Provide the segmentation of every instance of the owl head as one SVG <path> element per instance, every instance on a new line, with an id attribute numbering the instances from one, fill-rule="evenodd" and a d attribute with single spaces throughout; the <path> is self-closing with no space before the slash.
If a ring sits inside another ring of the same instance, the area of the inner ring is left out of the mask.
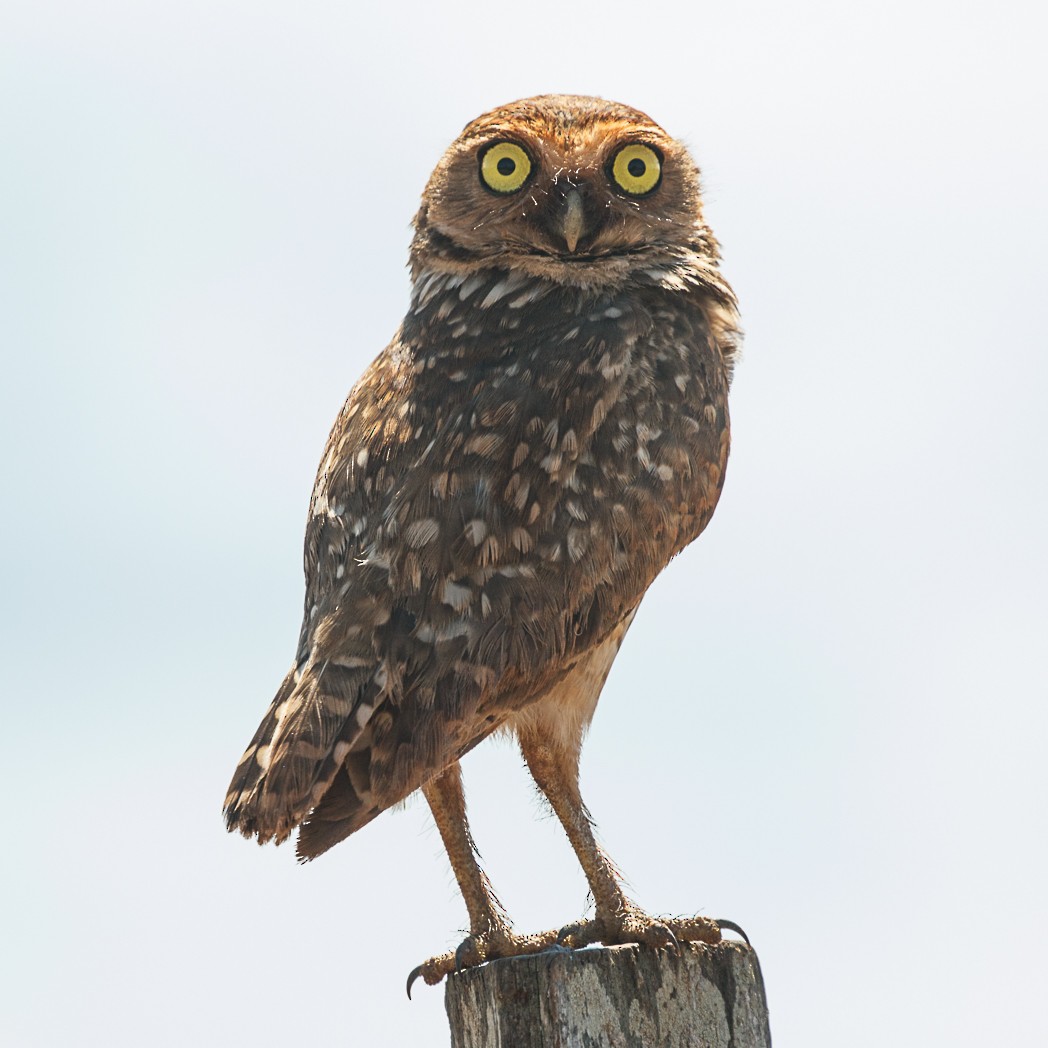
<path id="1" fill-rule="evenodd" d="M 470 122 L 442 157 L 431 177 L 416 219 L 412 255 L 413 272 L 436 268 L 465 272 L 494 267 L 513 269 L 568 285 L 603 287 L 619 282 L 636 269 L 682 262 L 684 255 L 715 263 L 718 245 L 703 222 L 698 169 L 685 148 L 639 110 L 593 97 L 549 95 L 521 100 L 494 110 Z"/>

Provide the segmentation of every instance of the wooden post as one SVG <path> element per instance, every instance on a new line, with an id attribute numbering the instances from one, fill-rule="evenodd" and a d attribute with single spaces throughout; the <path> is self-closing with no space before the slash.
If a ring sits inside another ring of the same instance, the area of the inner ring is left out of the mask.
<path id="1" fill-rule="evenodd" d="M 714 946 L 695 943 L 682 943 L 679 956 L 670 951 L 628 946 L 572 951 L 548 951 L 524 957 L 499 960 L 448 977 L 445 1002 L 451 1026 L 451 1048 L 770 1048 L 771 1042 L 763 980 L 755 952 L 744 943 L 726 940 Z"/>

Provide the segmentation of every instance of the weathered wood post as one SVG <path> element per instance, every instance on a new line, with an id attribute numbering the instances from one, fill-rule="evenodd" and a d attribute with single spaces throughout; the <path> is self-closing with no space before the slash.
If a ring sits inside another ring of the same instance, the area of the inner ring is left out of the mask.
<path id="1" fill-rule="evenodd" d="M 629 946 L 571 951 L 549 951 L 524 957 L 496 961 L 448 977 L 445 1000 L 450 1023 L 452 1048 L 770 1048 L 771 1040 L 763 981 L 756 953 L 745 943 L 727 940 L 715 945 L 683 943 L 679 953 Z"/>

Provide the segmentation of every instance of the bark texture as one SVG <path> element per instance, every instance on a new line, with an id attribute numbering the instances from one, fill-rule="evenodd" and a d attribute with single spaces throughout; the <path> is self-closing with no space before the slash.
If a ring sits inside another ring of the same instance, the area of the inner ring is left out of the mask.
<path id="1" fill-rule="evenodd" d="M 552 951 L 489 963 L 448 976 L 445 1001 L 450 1023 L 452 1048 L 770 1048 L 771 1042 L 763 981 L 756 953 L 742 942 L 724 941 L 714 946 L 682 942 L 679 957 L 670 951 L 628 946 L 573 951 Z"/>

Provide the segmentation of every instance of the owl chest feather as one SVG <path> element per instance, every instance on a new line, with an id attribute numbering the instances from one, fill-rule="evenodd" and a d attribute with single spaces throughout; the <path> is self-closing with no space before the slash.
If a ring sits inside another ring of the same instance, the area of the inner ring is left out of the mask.
<path id="1" fill-rule="evenodd" d="M 542 560 L 563 564 L 565 570 L 606 571 L 618 557 L 647 577 L 702 529 L 719 492 L 727 451 L 727 376 L 705 320 L 700 295 L 645 285 L 611 293 L 589 294 L 533 281 L 515 289 L 497 275 L 446 289 L 415 312 L 404 330 L 415 372 L 411 416 L 429 421 L 428 468 L 454 476 L 468 503 L 472 484 L 479 515 L 515 548 L 526 545 Z"/>

